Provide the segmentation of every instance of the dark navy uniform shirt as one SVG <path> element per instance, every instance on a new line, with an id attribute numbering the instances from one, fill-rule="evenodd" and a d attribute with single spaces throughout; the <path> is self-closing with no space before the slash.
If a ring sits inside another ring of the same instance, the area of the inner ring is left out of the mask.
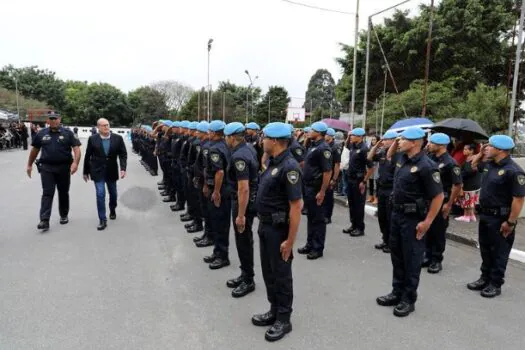
<path id="1" fill-rule="evenodd" d="M 300 166 L 290 153 L 290 150 L 286 150 L 275 158 L 270 157 L 267 163 L 267 167 L 260 177 L 259 186 L 256 198 L 256 210 L 261 215 L 270 215 L 277 212 L 284 212 L 288 215 L 290 208 L 289 201 L 295 201 L 302 198 L 302 176 Z"/>
<path id="2" fill-rule="evenodd" d="M 249 198 L 252 203 L 257 192 L 259 163 L 256 157 L 256 153 L 252 146 L 244 142 L 235 147 L 231 152 L 231 160 L 228 166 L 228 170 L 227 172 L 230 188 L 235 196 L 238 190 L 238 181 L 244 180 L 248 180 L 249 184 Z"/>
<path id="3" fill-rule="evenodd" d="M 197 179 L 197 183 L 202 186 L 204 182 L 204 174 L 206 165 L 205 160 L 204 150 L 206 146 L 206 155 L 208 151 L 209 140 L 199 140 L 199 144 L 195 147 L 196 151 L 196 158 L 194 168 L 194 175 Z"/>
<path id="4" fill-rule="evenodd" d="M 447 152 L 446 152 L 440 156 L 432 155 L 430 158 L 435 162 L 436 162 L 439 170 L 443 187 L 443 190 L 445 197 L 446 202 L 450 196 L 453 185 L 458 185 L 462 184 L 461 170 L 458 166 L 454 158 Z"/>
<path id="5" fill-rule="evenodd" d="M 246 135 L 245 137 L 245 141 L 252 146 L 256 153 L 258 162 L 261 162 L 262 157 L 264 153 L 263 147 L 260 143 L 260 139 L 258 135 Z"/>
<path id="6" fill-rule="evenodd" d="M 323 173 L 328 172 L 332 170 L 332 152 L 330 147 L 323 138 L 315 142 L 312 142 L 312 147 L 310 147 L 306 155 L 304 164 L 303 169 L 303 179 L 306 184 L 317 182 L 322 182 Z"/>
<path id="7" fill-rule="evenodd" d="M 211 141 L 210 143 L 206 169 L 206 182 L 208 186 L 213 187 L 215 183 L 215 175 L 218 171 L 223 170 L 224 174 L 223 182 L 221 188 L 221 192 L 228 190 L 227 171 L 228 164 L 229 164 L 231 155 L 229 150 L 224 139 L 216 141 Z"/>
<path id="8" fill-rule="evenodd" d="M 296 160 L 299 163 L 303 162 L 305 158 L 305 150 L 303 146 L 297 141 L 295 137 L 293 137 L 290 144 L 290 150 L 292 155 Z"/>
<path id="9" fill-rule="evenodd" d="M 77 136 L 70 130 L 61 127 L 55 130 L 51 130 L 50 128 L 45 128 L 38 132 L 32 142 L 33 147 L 40 149 L 40 161 L 42 164 L 55 165 L 69 165 L 73 162 L 72 149 L 74 147 L 80 146 L 81 144 Z"/>
<path id="10" fill-rule="evenodd" d="M 377 182 L 379 187 L 386 189 L 392 189 L 393 185 L 394 177 L 394 173 L 396 168 L 396 164 L 403 154 L 399 153 L 395 153 L 391 160 L 387 160 L 387 155 L 388 149 L 381 149 L 374 155 L 373 161 L 378 162 L 378 177 Z"/>
<path id="11" fill-rule="evenodd" d="M 180 147 L 179 163 L 182 169 L 187 167 L 189 145 L 191 144 L 190 138 L 187 134 L 182 137 L 181 149 Z"/>
<path id="12" fill-rule="evenodd" d="M 373 162 L 367 159 L 368 155 L 368 149 L 367 145 L 363 141 L 359 144 L 351 144 L 347 147 L 349 150 L 349 164 L 347 172 L 347 177 L 352 180 L 362 181 L 367 173 L 367 167 L 372 169 L 374 165 Z"/>
<path id="13" fill-rule="evenodd" d="M 481 207 L 488 208 L 496 208 L 505 207 L 510 208 L 512 203 L 513 197 L 525 197 L 525 174 L 522 168 L 509 156 L 498 163 L 494 161 L 486 162 L 479 164 L 478 169 L 483 175 L 479 200 Z"/>
<path id="14" fill-rule="evenodd" d="M 172 167 L 173 167 L 177 166 L 178 160 L 178 159 L 176 156 L 177 153 L 180 148 L 180 142 L 179 144 L 180 136 L 177 134 L 173 134 L 171 137 L 171 151 Z"/>
<path id="15" fill-rule="evenodd" d="M 192 177 L 194 173 L 194 166 L 196 161 L 197 153 L 197 146 L 201 145 L 200 144 L 200 140 L 196 137 L 194 136 L 189 139 L 188 156 L 187 155 L 188 161 L 188 165 L 187 163 L 188 171 Z"/>
<path id="16" fill-rule="evenodd" d="M 443 188 L 437 165 L 422 151 L 410 159 L 405 153 L 396 163 L 396 168 L 394 176 L 394 181 L 393 194 L 394 204 L 408 204 L 413 203 L 422 198 L 425 200 L 431 200 L 436 196 L 443 192 Z"/>

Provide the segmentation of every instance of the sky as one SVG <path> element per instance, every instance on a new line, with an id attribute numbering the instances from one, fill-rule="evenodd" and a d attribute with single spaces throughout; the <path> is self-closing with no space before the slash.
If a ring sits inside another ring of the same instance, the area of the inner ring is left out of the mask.
<path id="1" fill-rule="evenodd" d="M 334 59 L 342 55 L 338 43 L 342 42 L 353 45 L 355 30 L 355 16 L 321 11 L 295 5 L 279 0 L 94 0 L 88 1 L 52 0 L 19 0 L 3 2 L 0 26 L 0 66 L 11 64 L 18 66 L 36 65 L 55 71 L 61 79 L 111 83 L 126 92 L 159 80 L 175 80 L 183 82 L 197 89 L 207 85 L 207 44 L 209 37 L 214 39 L 210 56 L 210 82 L 213 88 L 220 81 L 228 80 L 239 85 L 249 85 L 246 69 L 253 77 L 260 76 L 253 84 L 265 91 L 271 85 L 285 86 L 293 100 L 303 98 L 310 78 L 320 68 L 328 69 L 337 81 L 341 75 L 341 70 Z M 401 2 L 401 0 L 360 0 L 360 29 L 364 29 L 369 15 Z M 356 12 L 356 0 L 292 0 L 306 4 L 348 12 Z M 421 0 L 415 0 L 400 7 L 416 13 Z M 373 23 L 382 23 L 382 16 L 376 16 Z"/>

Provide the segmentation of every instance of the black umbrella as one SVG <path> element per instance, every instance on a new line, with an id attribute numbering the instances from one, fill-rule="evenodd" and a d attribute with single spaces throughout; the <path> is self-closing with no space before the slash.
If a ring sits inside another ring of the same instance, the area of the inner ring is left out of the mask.
<path id="1" fill-rule="evenodd" d="M 470 136 L 473 139 L 479 140 L 482 139 L 489 139 L 488 135 L 478 123 L 474 121 L 469 119 L 454 118 L 450 118 L 434 124 L 431 128 L 433 131 L 445 133 L 450 136 L 459 139 L 463 139 Z"/>

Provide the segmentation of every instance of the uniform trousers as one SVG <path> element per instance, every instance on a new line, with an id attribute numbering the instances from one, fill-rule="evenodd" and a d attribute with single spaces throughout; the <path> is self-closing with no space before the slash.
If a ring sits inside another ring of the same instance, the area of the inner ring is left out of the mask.
<path id="1" fill-rule="evenodd" d="M 239 203 L 235 197 L 231 202 L 232 212 L 232 219 L 235 236 L 236 247 L 240 263 L 241 275 L 246 282 L 253 282 L 254 272 L 253 230 L 252 229 L 255 213 L 249 202 L 245 214 L 245 228 L 243 232 L 239 232 L 235 220 L 238 215 Z"/>
<path id="2" fill-rule="evenodd" d="M 57 166 L 51 167 L 44 165 L 40 172 L 42 187 L 42 192 L 40 214 L 40 220 L 44 220 L 48 221 L 50 219 L 55 189 L 58 191 L 59 213 L 61 217 L 67 217 L 69 210 L 69 198 L 70 178 L 71 178 L 69 165 L 63 166 Z"/>

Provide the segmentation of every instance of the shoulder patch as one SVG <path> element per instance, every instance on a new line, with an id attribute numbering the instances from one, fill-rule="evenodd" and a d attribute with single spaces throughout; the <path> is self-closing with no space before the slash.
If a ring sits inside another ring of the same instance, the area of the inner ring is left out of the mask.
<path id="1" fill-rule="evenodd" d="M 214 162 L 218 162 L 220 158 L 219 154 L 215 153 L 214 153 L 210 155 L 211 160 Z"/>
<path id="2" fill-rule="evenodd" d="M 296 148 L 295 151 L 296 154 L 300 156 L 303 154 L 303 150 L 300 148 Z"/>
<path id="3" fill-rule="evenodd" d="M 432 176 L 433 180 L 437 183 L 440 183 L 441 181 L 440 174 L 437 172 L 433 173 Z"/>
<path id="4" fill-rule="evenodd" d="M 461 172 L 460 168 L 456 166 L 456 167 L 453 168 L 453 171 L 455 175 L 459 176 Z"/>
<path id="5" fill-rule="evenodd" d="M 329 150 L 325 150 L 323 153 L 323 154 L 326 159 L 329 159 L 331 156 L 331 152 Z"/>
<path id="6" fill-rule="evenodd" d="M 517 180 L 518 182 L 521 186 L 525 185 L 525 175 L 521 174 L 517 176 Z"/>
<path id="7" fill-rule="evenodd" d="M 242 171 L 246 168 L 246 164 L 244 160 L 239 160 L 235 162 L 235 166 L 238 171 Z"/>
<path id="8" fill-rule="evenodd" d="M 289 182 L 293 185 L 294 185 L 298 182 L 299 178 L 299 175 L 297 171 L 293 170 L 287 173 L 287 178 Z"/>
<path id="9" fill-rule="evenodd" d="M 197 152 L 200 152 L 201 148 L 201 146 L 197 145 L 196 148 Z"/>

